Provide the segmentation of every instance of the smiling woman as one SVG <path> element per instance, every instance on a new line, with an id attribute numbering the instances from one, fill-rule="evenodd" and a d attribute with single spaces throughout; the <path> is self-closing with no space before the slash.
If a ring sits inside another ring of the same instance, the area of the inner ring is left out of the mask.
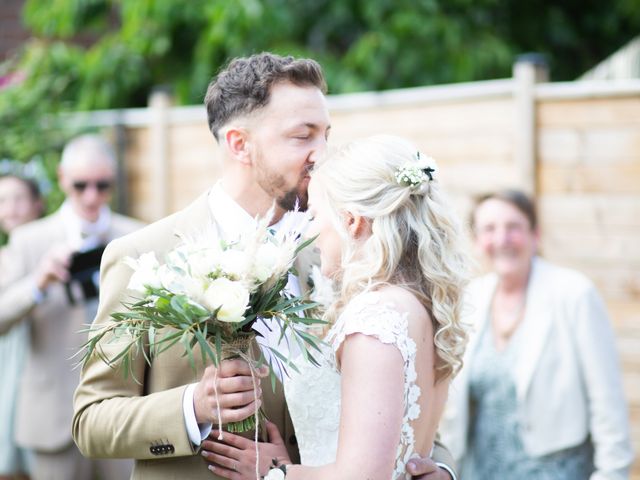
<path id="1" fill-rule="evenodd" d="M 465 358 L 465 366 L 453 384 L 444 423 L 444 437 L 463 466 L 464 480 L 499 478 L 505 480 L 552 478 L 562 480 L 607 478 L 626 479 L 632 459 L 628 420 L 614 338 L 604 304 L 591 282 L 580 273 L 553 265 L 537 256 L 538 232 L 534 203 L 521 191 L 507 190 L 485 195 L 478 200 L 472 216 L 475 245 L 492 273 L 473 281 L 468 291 L 469 307 L 468 322 L 475 327 Z"/>

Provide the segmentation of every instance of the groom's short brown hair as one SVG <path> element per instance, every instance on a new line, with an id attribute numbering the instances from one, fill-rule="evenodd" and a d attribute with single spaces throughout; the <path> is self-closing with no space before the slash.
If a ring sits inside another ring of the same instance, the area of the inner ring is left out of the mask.
<path id="1" fill-rule="evenodd" d="M 205 98 L 209 127 L 217 141 L 219 129 L 232 119 L 252 112 L 267 105 L 269 101 L 271 88 L 275 84 L 287 81 L 299 86 L 315 86 L 326 94 L 327 88 L 323 73 L 319 64 L 315 60 L 305 58 L 297 59 L 291 56 L 284 57 L 267 52 L 263 52 L 252 56 L 233 59 L 209 84 Z"/>

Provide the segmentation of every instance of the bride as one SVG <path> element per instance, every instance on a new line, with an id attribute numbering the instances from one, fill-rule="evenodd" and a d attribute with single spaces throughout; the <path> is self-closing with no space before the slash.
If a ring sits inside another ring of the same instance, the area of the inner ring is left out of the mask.
<path id="1" fill-rule="evenodd" d="M 316 245 L 320 251 L 322 272 L 339 286 L 337 299 L 325 314 L 330 326 L 324 338 L 326 346 L 320 368 L 301 361 L 285 383 L 285 392 L 301 455 L 301 465 L 292 465 L 280 436 L 272 424 L 266 425 L 272 443 L 260 444 L 260 473 L 267 479 L 405 479 L 405 465 L 413 456 L 429 457 L 451 379 L 460 367 L 467 335 L 459 322 L 467 262 L 459 241 L 461 236 L 456 218 L 442 197 L 433 160 L 420 154 L 410 143 L 393 136 L 377 136 L 347 144 L 315 168 L 309 188 L 309 211 L 313 218 L 309 235 L 318 235 Z M 241 458 L 233 450 L 234 436 L 225 433 L 225 443 L 208 455 L 218 465 L 229 465 L 232 458 L 234 470 L 214 468 L 217 475 L 227 478 L 255 478 L 255 453 L 249 448 Z"/>

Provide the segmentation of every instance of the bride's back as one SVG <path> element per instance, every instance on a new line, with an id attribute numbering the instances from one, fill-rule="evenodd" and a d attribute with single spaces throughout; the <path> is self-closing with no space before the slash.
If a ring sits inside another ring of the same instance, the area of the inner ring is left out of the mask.
<path id="1" fill-rule="evenodd" d="M 450 380 L 449 376 L 436 381 L 436 356 L 434 342 L 434 331 L 433 322 L 428 312 L 412 292 L 397 286 L 387 286 L 378 292 L 383 302 L 387 302 L 395 307 L 399 313 L 406 314 L 409 336 L 416 346 L 414 361 L 416 376 L 415 384 L 420 390 L 420 395 L 416 401 L 420 409 L 420 415 L 410 423 L 414 433 L 415 443 L 414 451 L 422 457 L 428 457 L 434 442 L 439 421 L 446 402 Z"/>

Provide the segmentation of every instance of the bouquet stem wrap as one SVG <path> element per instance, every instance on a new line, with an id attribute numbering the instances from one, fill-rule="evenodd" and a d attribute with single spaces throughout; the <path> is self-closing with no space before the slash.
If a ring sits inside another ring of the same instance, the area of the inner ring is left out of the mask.
<path id="1" fill-rule="evenodd" d="M 239 335 L 227 343 L 222 344 L 221 358 L 223 361 L 241 357 L 249 366 L 253 383 L 254 400 L 257 401 L 258 379 L 255 361 L 252 357 L 251 351 L 255 338 L 255 334 L 249 333 L 245 335 Z M 260 421 L 264 416 L 260 409 L 257 409 L 255 414 L 241 421 L 227 423 L 225 426 L 227 431 L 234 433 L 241 433 L 253 430 L 255 428 L 257 437 Z M 220 420 L 220 413 L 218 410 L 218 417 Z M 219 430 L 222 432 L 221 424 Z"/>
<path id="2" fill-rule="evenodd" d="M 240 358 L 246 361 L 250 369 L 253 385 L 254 401 L 258 401 L 257 388 L 257 373 L 255 363 L 251 355 L 251 350 L 255 338 L 255 334 L 249 333 L 249 334 L 237 336 L 231 341 L 222 345 L 221 352 L 221 356 L 222 360 L 227 360 L 235 358 Z M 226 423 L 226 430 L 232 433 L 241 433 L 254 429 L 254 443 L 256 455 L 256 478 L 260 478 L 259 471 L 259 456 L 258 441 L 260 420 L 265 418 L 260 409 L 256 409 L 255 414 L 241 421 Z M 222 421 L 219 404 L 218 405 L 219 433 L 218 440 L 223 440 L 224 436 L 222 426 Z M 216 385 L 214 381 L 216 400 L 218 395 Z"/>

